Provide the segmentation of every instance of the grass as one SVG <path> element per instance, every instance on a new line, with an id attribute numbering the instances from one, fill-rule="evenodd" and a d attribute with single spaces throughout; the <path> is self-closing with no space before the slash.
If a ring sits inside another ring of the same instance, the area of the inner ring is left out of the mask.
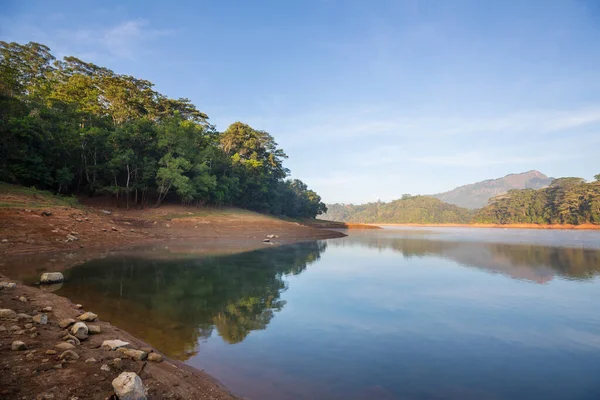
<path id="1" fill-rule="evenodd" d="M 0 196 L 4 197 L 0 203 L 0 208 L 30 208 L 34 209 L 52 206 L 58 206 L 78 208 L 81 207 L 77 198 L 73 196 L 64 196 L 55 194 L 51 192 L 37 189 L 33 187 L 28 187 L 20 186 L 4 183 L 0 183 Z M 18 197 L 11 200 L 10 196 Z"/>
<path id="2" fill-rule="evenodd" d="M 225 208 L 206 207 L 198 210 L 185 212 L 169 213 L 164 215 L 159 218 L 169 220 L 183 218 L 208 217 L 215 217 L 222 216 L 220 217 L 243 215 L 250 216 L 254 216 L 271 217 L 271 216 L 258 213 L 253 211 L 236 208 Z"/>

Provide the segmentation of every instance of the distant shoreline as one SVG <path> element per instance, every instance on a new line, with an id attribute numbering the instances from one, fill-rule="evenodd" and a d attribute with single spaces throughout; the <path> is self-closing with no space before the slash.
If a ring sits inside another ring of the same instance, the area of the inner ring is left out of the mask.
<path id="1" fill-rule="evenodd" d="M 600 230 L 600 225 L 590 224 L 573 225 L 569 224 L 478 224 L 469 224 L 451 223 L 445 224 L 437 223 L 431 224 L 401 223 L 397 224 L 385 223 L 373 223 L 369 225 L 382 226 L 396 226 L 419 227 L 454 227 L 477 228 L 496 228 L 519 229 L 538 229 L 561 230 Z"/>

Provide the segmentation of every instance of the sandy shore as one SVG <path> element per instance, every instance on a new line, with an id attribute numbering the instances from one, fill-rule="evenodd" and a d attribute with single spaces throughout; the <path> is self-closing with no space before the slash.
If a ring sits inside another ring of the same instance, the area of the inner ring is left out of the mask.
<path id="1" fill-rule="evenodd" d="M 65 360 L 59 358 L 63 351 L 48 355 L 46 350 L 56 350 L 55 345 L 63 341 L 66 331 L 58 326 L 58 322 L 67 318 L 76 318 L 83 312 L 65 298 L 18 282 L 21 277 L 39 276 L 43 271 L 60 271 L 94 258 L 103 256 L 114 251 L 126 252 L 131 249 L 168 245 L 171 252 L 192 251 L 199 254 L 232 253 L 277 245 L 346 236 L 342 233 L 308 226 L 238 209 L 204 209 L 176 206 L 165 206 L 157 209 L 127 210 L 97 205 L 70 207 L 36 198 L 11 194 L 0 194 L 0 203 L 19 205 L 0 208 L 0 281 L 17 283 L 15 288 L 0 290 L 0 309 L 12 310 L 21 317 L 9 316 L 0 320 L 0 399 L 112 399 L 112 380 L 124 371 L 137 372 L 147 389 L 149 399 L 231 399 L 236 398 L 214 379 L 203 372 L 166 357 L 159 363 L 129 359 L 117 351 L 107 351 L 99 348 L 104 340 L 118 339 L 131 343 L 128 347 L 150 351 L 150 345 L 100 319 L 92 324 L 101 326 L 102 333 L 91 336 L 74 347 L 77 359 Z M 47 314 L 48 324 L 39 324 L 31 321 L 31 317 L 41 313 Z M 23 341 L 27 349 L 19 351 L 10 349 L 14 341 Z M 84 309 L 93 312 L 93 305 L 84 305 Z M 51 306 L 51 312 L 42 310 Z"/>

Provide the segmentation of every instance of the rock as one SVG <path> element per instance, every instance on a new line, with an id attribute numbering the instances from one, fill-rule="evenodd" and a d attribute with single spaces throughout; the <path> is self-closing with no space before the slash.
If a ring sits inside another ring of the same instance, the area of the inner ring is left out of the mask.
<path id="1" fill-rule="evenodd" d="M 49 307 L 45 307 L 41 310 L 44 312 L 52 312 L 52 307 L 48 306 Z"/>
<path id="2" fill-rule="evenodd" d="M 16 312 L 10 309 L 0 309 L 0 318 L 12 318 L 16 317 Z"/>
<path id="3" fill-rule="evenodd" d="M 111 226 L 111 230 L 114 231 L 118 231 L 118 229 L 117 228 L 113 226 L 112 228 Z"/>
<path id="4" fill-rule="evenodd" d="M 11 345 L 11 349 L 15 351 L 22 351 L 27 349 L 27 347 L 25 343 L 21 341 L 13 341 Z"/>
<path id="5" fill-rule="evenodd" d="M 68 334 L 61 338 L 65 341 L 73 345 L 80 345 L 80 340 L 76 337 L 69 334 Z"/>
<path id="6" fill-rule="evenodd" d="M 79 240 L 79 238 L 71 234 L 67 234 L 66 237 L 67 242 L 75 241 Z"/>
<path id="7" fill-rule="evenodd" d="M 37 334 L 39 333 L 35 332 L 31 334 L 30 337 L 31 339 L 32 337 L 32 339 L 37 337 L 39 335 Z"/>
<path id="8" fill-rule="evenodd" d="M 32 321 L 32 317 L 29 315 L 24 313 L 20 313 L 16 315 L 16 316 L 19 321 L 22 320 Z"/>
<path id="9" fill-rule="evenodd" d="M 115 350 L 125 346 L 129 345 L 129 342 L 125 342 L 121 340 L 117 339 L 115 340 L 105 340 L 102 344 L 102 348 L 107 348 L 111 350 Z"/>
<path id="10" fill-rule="evenodd" d="M 110 211 L 106 210 L 102 210 L 102 214 L 103 213 L 106 215 L 110 215 L 113 213 Z"/>
<path id="11" fill-rule="evenodd" d="M 80 304 L 76 304 L 73 306 L 77 309 L 80 309 L 84 307 Z"/>
<path id="12" fill-rule="evenodd" d="M 52 367 L 55 369 L 62 369 L 63 367 L 62 363 L 60 363 L 55 365 Z"/>
<path id="13" fill-rule="evenodd" d="M 64 329 L 67 328 L 72 325 L 75 324 L 76 321 L 74 319 L 68 318 L 70 319 L 64 319 L 59 321 L 59 327 Z"/>
<path id="14" fill-rule="evenodd" d="M 1 243 L 5 244 L 8 243 L 8 239 L 3 239 L 2 238 Z"/>
<path id="15" fill-rule="evenodd" d="M 63 351 L 67 350 L 71 350 L 75 349 L 75 346 L 72 344 L 66 342 L 62 342 L 55 345 L 56 348 Z"/>
<path id="16" fill-rule="evenodd" d="M 144 388 L 142 381 L 138 375 L 132 372 L 123 372 L 116 378 L 112 382 L 113 389 L 120 400 L 146 400 Z"/>
<path id="17" fill-rule="evenodd" d="M 163 361 L 163 356 L 157 353 L 149 353 L 147 357 L 148 361 L 156 362 L 158 363 Z"/>
<path id="18" fill-rule="evenodd" d="M 48 320 L 48 318 L 46 314 L 37 314 L 32 318 L 34 322 L 44 325 L 47 324 Z"/>
<path id="19" fill-rule="evenodd" d="M 43 363 L 49 362 L 50 359 L 49 358 L 45 358 L 40 361 Z"/>
<path id="20" fill-rule="evenodd" d="M 34 324 L 28 323 L 24 325 L 24 328 L 26 329 L 30 329 L 34 326 L 32 325 Z"/>
<path id="21" fill-rule="evenodd" d="M 85 312 L 85 313 L 79 316 L 78 318 L 80 321 L 84 321 L 91 322 L 97 319 L 98 315 L 94 313 L 90 312 Z"/>
<path id="22" fill-rule="evenodd" d="M 50 272 L 46 273 L 43 273 L 40 279 L 40 283 L 43 284 L 59 283 L 64 281 L 64 277 L 62 273 L 58 272 Z"/>
<path id="23" fill-rule="evenodd" d="M 25 303 L 26 302 L 29 300 L 24 296 L 20 296 L 18 300 Z"/>
<path id="24" fill-rule="evenodd" d="M 95 358 L 91 357 L 87 359 L 86 358 L 85 363 L 94 363 L 98 361 Z"/>
<path id="25" fill-rule="evenodd" d="M 0 282 L 0 290 L 7 290 L 16 288 L 16 283 L 12 282 Z"/>
<path id="26" fill-rule="evenodd" d="M 101 327 L 98 325 L 88 325 L 88 334 L 98 334 L 102 333 Z"/>
<path id="27" fill-rule="evenodd" d="M 8 328 L 9 332 L 13 333 L 21 330 L 21 328 L 17 325 L 13 325 Z"/>
<path id="28" fill-rule="evenodd" d="M 109 366 L 105 364 L 103 364 L 100 368 L 101 370 L 106 372 L 110 372 L 111 370 Z"/>
<path id="29" fill-rule="evenodd" d="M 30 353 L 28 354 L 27 354 L 25 358 L 27 359 L 25 360 L 31 361 L 35 358 L 35 354 L 34 353 Z"/>
<path id="30" fill-rule="evenodd" d="M 148 355 L 146 352 L 139 350 L 124 348 L 119 348 L 119 351 L 125 356 L 129 358 L 133 359 L 137 361 L 142 361 L 146 359 Z"/>
<path id="31" fill-rule="evenodd" d="M 1 325 L 0 326 L 0 333 L 3 333 L 7 331 L 7 328 L 5 326 Z"/>
<path id="32" fill-rule="evenodd" d="M 277 236 L 273 234 L 269 234 L 271 235 L 266 235 L 266 238 L 271 239 L 275 238 Z"/>
<path id="33" fill-rule="evenodd" d="M 150 353 L 154 350 L 150 347 L 142 347 L 139 349 L 147 353 Z"/>
<path id="34" fill-rule="evenodd" d="M 263 242 L 267 243 L 270 242 L 270 239 L 263 239 Z"/>
<path id="35" fill-rule="evenodd" d="M 70 331 L 73 336 L 80 340 L 84 340 L 87 339 L 88 335 L 88 328 L 86 324 L 82 322 L 78 322 L 71 326 Z"/>
<path id="36" fill-rule="evenodd" d="M 50 350 L 46 350 L 45 354 L 48 355 L 56 355 L 57 353 L 57 351 L 56 350 L 48 349 Z"/>
<path id="37" fill-rule="evenodd" d="M 41 215 L 45 217 L 52 216 L 52 213 L 50 211 L 46 210 L 42 211 Z"/>
<path id="38" fill-rule="evenodd" d="M 71 350 L 67 350 L 65 351 L 58 357 L 62 360 L 76 360 L 80 358 L 78 354 L 75 351 Z"/>
<path id="39" fill-rule="evenodd" d="M 122 370 L 123 368 L 123 363 L 121 358 L 114 358 L 109 364 L 114 368 L 118 370 Z"/>

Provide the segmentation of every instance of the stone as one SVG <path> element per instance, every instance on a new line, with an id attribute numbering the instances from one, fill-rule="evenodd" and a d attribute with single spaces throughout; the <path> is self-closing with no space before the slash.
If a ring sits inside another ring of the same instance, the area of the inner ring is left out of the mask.
<path id="1" fill-rule="evenodd" d="M 106 372 L 110 372 L 111 370 L 109 366 L 105 364 L 103 364 L 100 368 L 101 370 Z"/>
<path id="2" fill-rule="evenodd" d="M 43 211 L 42 211 L 41 215 L 45 217 L 50 216 L 52 216 L 52 213 L 50 211 L 46 210 L 45 210 Z"/>
<path id="3" fill-rule="evenodd" d="M 71 350 L 75 349 L 75 346 L 72 344 L 66 342 L 62 342 L 55 345 L 56 348 L 63 351 L 67 350 Z"/>
<path id="4" fill-rule="evenodd" d="M 103 341 L 102 346 L 102 348 L 106 348 L 110 350 L 115 350 L 125 346 L 129 345 L 129 342 L 125 342 L 121 340 L 117 339 L 115 340 L 107 340 Z"/>
<path id="5" fill-rule="evenodd" d="M 29 300 L 24 296 L 20 296 L 18 300 L 25 303 L 26 302 Z"/>
<path id="6" fill-rule="evenodd" d="M 0 333 L 3 333 L 7 331 L 7 329 L 4 325 L 0 325 Z"/>
<path id="7" fill-rule="evenodd" d="M 27 359 L 25 360 L 31 361 L 35 358 L 35 354 L 34 353 L 30 353 L 28 354 L 27 354 L 25 358 Z"/>
<path id="8" fill-rule="evenodd" d="M 91 357 L 87 359 L 86 358 L 85 363 L 94 363 L 98 361 L 95 358 Z"/>
<path id="9" fill-rule="evenodd" d="M 267 243 L 270 242 L 270 239 L 263 239 L 263 242 Z"/>
<path id="10" fill-rule="evenodd" d="M 41 310 L 44 312 L 52 312 L 52 307 L 48 306 L 49 307 L 45 307 Z"/>
<path id="11" fill-rule="evenodd" d="M 124 369 L 123 368 L 123 363 L 121 358 L 114 358 L 109 364 L 114 368 L 118 370 Z"/>
<path id="12" fill-rule="evenodd" d="M 67 234 L 66 237 L 67 242 L 75 241 L 79 240 L 79 238 L 71 234 Z"/>
<path id="13" fill-rule="evenodd" d="M 138 361 L 142 361 L 146 359 L 148 355 L 147 353 L 141 350 L 130 349 L 126 348 L 119 348 L 119 351 L 125 356 L 134 360 Z"/>
<path id="14" fill-rule="evenodd" d="M 148 361 L 156 362 L 158 363 L 163 361 L 163 356 L 157 353 L 149 353 L 147 357 Z"/>
<path id="15" fill-rule="evenodd" d="M 55 398 L 54 394 L 50 393 L 43 393 L 36 396 L 35 400 L 51 400 L 55 399 Z"/>
<path id="16" fill-rule="evenodd" d="M 32 339 L 37 337 L 39 335 L 37 334 L 39 333 L 35 332 L 31 334 L 30 337 L 31 339 L 32 337 Z"/>
<path id="17" fill-rule="evenodd" d="M 0 290 L 7 290 L 16 288 L 16 283 L 12 282 L 0 282 Z"/>
<path id="18" fill-rule="evenodd" d="M 64 340 L 64 341 L 73 345 L 80 345 L 80 340 L 76 337 L 69 334 L 66 335 L 61 338 Z"/>
<path id="19" fill-rule="evenodd" d="M 16 317 L 17 314 L 13 310 L 9 309 L 0 309 L 0 318 L 12 318 Z"/>
<path id="20" fill-rule="evenodd" d="M 141 378 L 133 372 L 122 372 L 119 376 L 112 381 L 113 389 L 120 400 L 147 400 L 145 393 L 143 384 Z"/>
<path id="21" fill-rule="evenodd" d="M 98 334 L 102 333 L 101 327 L 98 325 L 88 325 L 88 334 Z"/>
<path id="22" fill-rule="evenodd" d="M 102 214 L 103 213 L 106 215 L 110 215 L 113 213 L 110 211 L 106 210 L 102 210 Z"/>
<path id="23" fill-rule="evenodd" d="M 63 367 L 62 363 L 60 363 L 55 365 L 52 367 L 55 369 L 62 369 Z"/>
<path id="24" fill-rule="evenodd" d="M 71 326 L 70 330 L 71 334 L 80 340 L 84 340 L 87 339 L 88 335 L 88 328 L 86 324 L 82 322 L 78 322 Z"/>
<path id="25" fill-rule="evenodd" d="M 45 358 L 41 360 L 42 363 L 46 363 L 50 361 L 50 359 L 46 358 Z"/>
<path id="26" fill-rule="evenodd" d="M 17 325 L 13 325 L 8 328 L 9 332 L 13 333 L 21 330 L 21 328 Z"/>
<path id="27" fill-rule="evenodd" d="M 118 229 L 117 228 L 113 226 L 112 228 L 111 226 L 111 230 L 114 231 L 118 231 Z"/>
<path id="28" fill-rule="evenodd" d="M 98 317 L 98 315 L 94 313 L 90 312 L 85 312 L 85 313 L 79 316 L 78 318 L 80 321 L 84 321 L 91 322 L 97 319 Z"/>
<path id="29" fill-rule="evenodd" d="M 46 314 L 37 314 L 32 318 L 34 322 L 44 325 L 48 323 L 48 318 Z"/>
<path id="30" fill-rule="evenodd" d="M 266 235 L 266 238 L 271 239 L 275 238 L 277 236 L 273 234 L 269 234 L 271 235 Z"/>
<path id="31" fill-rule="evenodd" d="M 20 313 L 16 315 L 16 317 L 19 321 L 22 320 L 31 321 L 32 319 L 33 318 L 29 315 L 24 313 Z"/>
<path id="32" fill-rule="evenodd" d="M 34 326 L 33 325 L 32 323 L 28 323 L 24 325 L 24 328 L 26 329 L 30 329 Z"/>
<path id="33" fill-rule="evenodd" d="M 48 349 L 50 350 L 46 350 L 45 354 L 48 355 L 56 355 L 57 353 L 57 351 L 56 350 Z"/>
<path id="34" fill-rule="evenodd" d="M 66 319 L 60 320 L 58 324 L 60 328 L 64 328 L 63 329 L 67 328 L 72 325 L 75 324 L 76 321 L 74 319 L 70 318 L 68 319 Z"/>
<path id="35" fill-rule="evenodd" d="M 76 304 L 73 306 L 77 309 L 80 309 L 84 307 L 80 304 Z"/>
<path id="36" fill-rule="evenodd" d="M 50 272 L 46 273 L 43 273 L 40 279 L 40 283 L 42 284 L 59 283 L 64 281 L 64 277 L 62 273 L 58 272 Z"/>
<path id="37" fill-rule="evenodd" d="M 5 244 L 9 242 L 8 239 L 3 239 L 2 238 L 1 243 Z"/>
<path id="38" fill-rule="evenodd" d="M 71 350 L 67 350 L 62 353 L 61 354 L 59 357 L 61 360 L 76 360 L 80 358 L 80 357 L 75 351 Z"/>
<path id="39" fill-rule="evenodd" d="M 25 343 L 21 341 L 13 341 L 11 345 L 11 349 L 15 351 L 22 351 L 27 349 L 27 347 Z"/>
<path id="40" fill-rule="evenodd" d="M 154 350 L 150 347 L 142 347 L 139 349 L 147 353 L 150 353 Z"/>

